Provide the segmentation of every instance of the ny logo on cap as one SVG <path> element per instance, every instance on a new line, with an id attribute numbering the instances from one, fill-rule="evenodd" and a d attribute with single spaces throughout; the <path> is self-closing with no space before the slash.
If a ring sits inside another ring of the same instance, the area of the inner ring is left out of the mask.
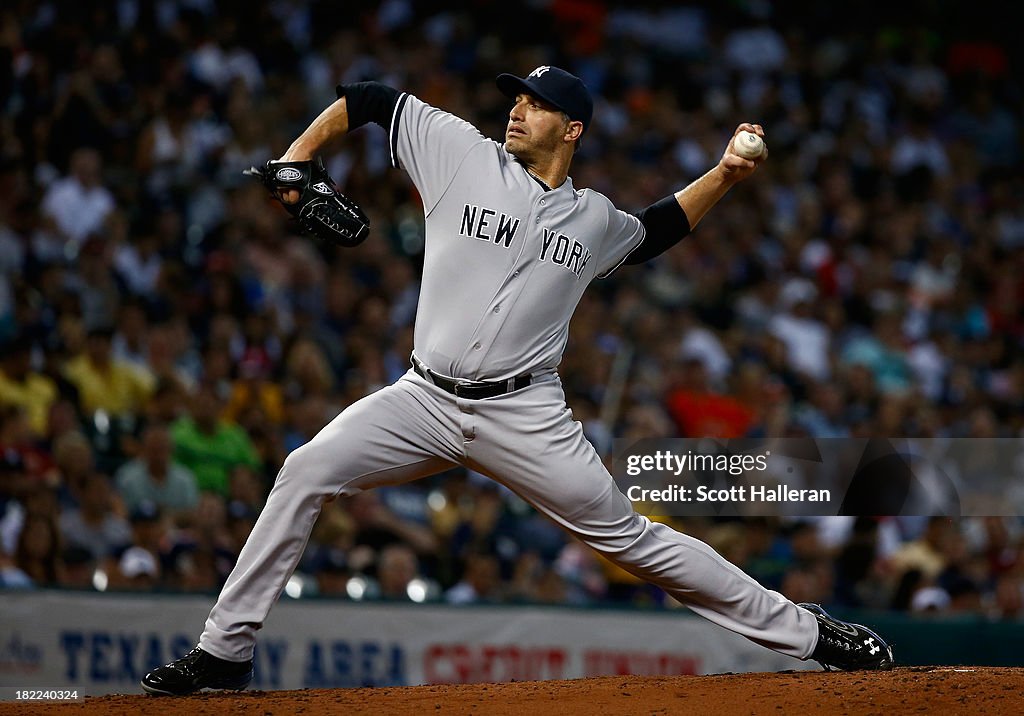
<path id="1" fill-rule="evenodd" d="M 538 67 L 530 73 L 529 73 L 528 77 L 539 77 L 551 69 L 550 66 L 541 66 Z"/>

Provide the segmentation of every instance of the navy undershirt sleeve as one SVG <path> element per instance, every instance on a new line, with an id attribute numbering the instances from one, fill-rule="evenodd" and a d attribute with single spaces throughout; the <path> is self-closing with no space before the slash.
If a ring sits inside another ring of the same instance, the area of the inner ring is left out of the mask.
<path id="1" fill-rule="evenodd" d="M 390 132 L 392 122 L 401 93 L 393 88 L 375 81 L 347 84 L 339 84 L 336 89 L 338 98 L 346 97 L 349 128 L 349 132 L 370 122 L 374 122 Z"/>
<path id="2" fill-rule="evenodd" d="M 625 259 L 626 264 L 634 265 L 650 260 L 672 247 L 690 233 L 691 229 L 688 218 L 674 195 L 670 195 L 635 213 L 645 228 L 645 239 Z"/>

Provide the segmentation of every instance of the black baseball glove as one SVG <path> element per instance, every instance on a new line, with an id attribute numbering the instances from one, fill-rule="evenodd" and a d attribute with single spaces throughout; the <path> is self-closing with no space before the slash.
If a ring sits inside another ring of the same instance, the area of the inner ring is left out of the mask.
<path id="1" fill-rule="evenodd" d="M 252 167 L 243 174 L 259 178 L 271 193 L 297 221 L 304 232 L 322 241 L 345 247 L 353 247 L 363 242 L 369 234 L 369 220 L 357 204 L 338 192 L 321 159 L 297 161 L 268 161 L 263 168 Z M 299 199 L 293 203 L 284 202 L 282 192 L 289 189 L 299 191 Z"/>

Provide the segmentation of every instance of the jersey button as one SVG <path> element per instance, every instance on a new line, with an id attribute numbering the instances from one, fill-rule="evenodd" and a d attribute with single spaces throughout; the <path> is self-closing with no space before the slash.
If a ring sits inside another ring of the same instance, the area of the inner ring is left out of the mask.
<path id="1" fill-rule="evenodd" d="M 541 198 L 540 203 L 541 205 L 545 205 L 546 204 L 546 200 L 542 199 Z"/>
<path id="2" fill-rule="evenodd" d="M 501 309 L 500 305 L 496 306 L 495 306 L 493 310 L 493 313 L 497 314 L 500 313 Z"/>
<path id="3" fill-rule="evenodd" d="M 513 274 L 514 277 L 518 277 L 520 275 L 520 271 L 519 270 L 515 270 Z"/>
<path id="4" fill-rule="evenodd" d="M 481 343 L 478 342 L 473 345 L 473 349 L 476 350 L 480 350 L 482 346 Z"/>

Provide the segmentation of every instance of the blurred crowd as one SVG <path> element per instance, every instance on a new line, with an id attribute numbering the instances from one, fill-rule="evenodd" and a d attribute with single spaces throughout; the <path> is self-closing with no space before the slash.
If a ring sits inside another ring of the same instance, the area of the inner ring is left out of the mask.
<path id="1" fill-rule="evenodd" d="M 739 121 L 765 126 L 770 159 L 668 254 L 595 283 L 579 305 L 560 372 L 571 408 L 602 455 L 610 454 L 612 437 L 1024 437 L 1024 198 L 1019 51 L 998 26 L 947 3 L 908 3 L 882 13 L 847 7 L 842 26 L 804 3 L 755 1 L 709 5 L 566 0 L 519 3 L 331 2 L 324 0 L 122 0 L 73 2 L 10 0 L 0 15 L 0 586 L 217 591 L 233 564 L 284 458 L 354 400 L 395 380 L 408 369 L 423 243 L 421 204 L 406 175 L 390 168 L 386 136 L 375 126 L 355 132 L 326 160 L 333 178 L 370 213 L 372 237 L 356 250 L 335 250 L 298 236 L 282 211 L 241 170 L 280 155 L 344 82 L 380 79 L 472 121 L 488 136 L 501 139 L 509 103 L 492 84 L 495 74 L 557 63 L 582 77 L 596 96 L 595 120 L 571 169 L 575 185 L 604 192 L 621 208 L 634 211 L 682 187 L 714 165 Z M 665 604 L 664 595 L 609 566 L 541 518 L 517 497 L 472 473 L 456 472 L 327 504 L 287 595 L 424 601 Z M 904 610 L 1024 617 L 1024 522 L 1018 518 L 837 518 L 809 520 L 678 520 L 678 525 L 794 600 Z"/>

